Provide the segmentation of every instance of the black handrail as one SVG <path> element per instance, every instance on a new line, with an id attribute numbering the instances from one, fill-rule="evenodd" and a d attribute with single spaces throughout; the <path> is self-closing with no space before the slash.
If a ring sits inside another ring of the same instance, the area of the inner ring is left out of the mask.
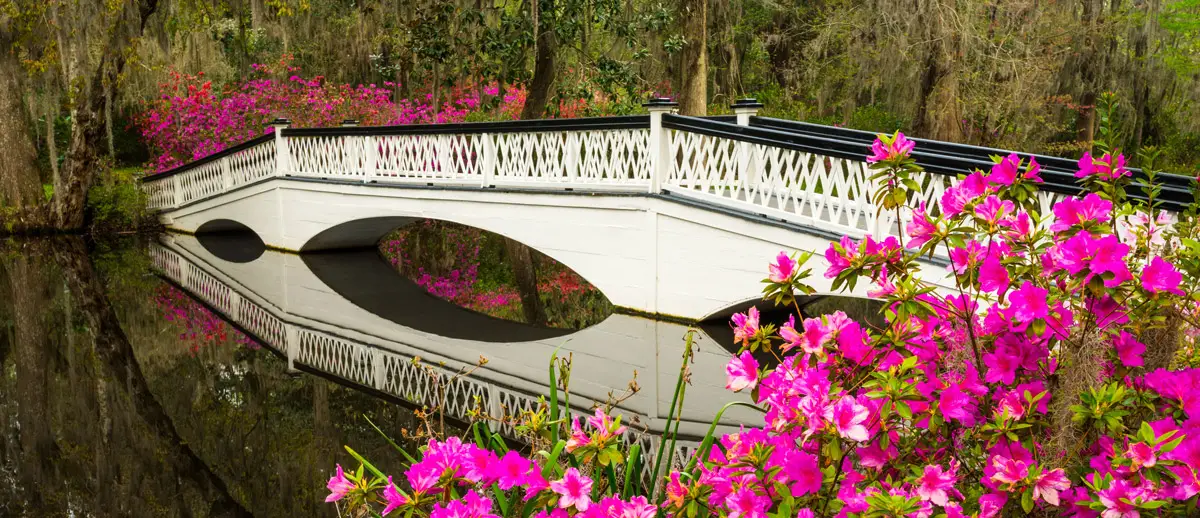
<path id="1" fill-rule="evenodd" d="M 745 126 L 700 118 L 675 115 L 664 115 L 663 122 L 664 127 L 746 142 L 859 161 L 864 161 L 875 137 L 871 133 L 869 141 L 859 137 L 854 139 L 838 138 L 836 132 L 820 133 L 789 130 L 780 126 L 753 125 Z M 930 172 L 947 175 L 968 174 L 976 169 L 987 170 L 994 164 L 985 154 L 970 156 L 964 153 L 947 154 L 940 151 L 950 148 L 921 145 L 911 154 L 918 164 Z M 1040 189 L 1070 195 L 1079 195 L 1085 192 L 1072 173 L 1058 168 L 1043 167 Z M 1179 177 L 1190 182 L 1187 177 L 1171 175 L 1170 183 L 1163 182 L 1160 198 L 1165 209 L 1182 212 L 1191 202 L 1190 188 L 1180 186 Z M 1146 200 L 1144 183 L 1135 181 L 1131 186 L 1129 197 Z M 1007 155 L 1008 151 L 993 150 Z"/>
<path id="2" fill-rule="evenodd" d="M 240 152 L 263 143 L 270 142 L 274 137 L 274 133 L 267 133 L 263 135 L 225 149 L 188 163 L 176 167 L 164 172 L 148 175 L 138 179 L 139 183 L 151 182 L 179 174 L 200 166 Z"/>
<path id="3" fill-rule="evenodd" d="M 419 124 L 384 126 L 352 126 L 313 128 L 285 128 L 282 132 L 282 136 L 355 136 L 417 134 L 444 134 L 495 133 L 570 131 L 599 130 L 642 129 L 649 128 L 649 115 L 634 115 L 569 119 L 549 119 L 431 124 Z"/>
<path id="4" fill-rule="evenodd" d="M 1015 153 L 1022 157 L 1034 157 L 1042 167 L 1043 175 L 1049 172 L 1062 173 L 1072 178 L 1077 170 L 1077 161 L 1067 158 L 1020 152 L 1008 150 L 918 138 L 910 138 L 917 144 L 917 148 L 932 150 L 944 155 L 990 161 L 990 157 L 994 155 L 1006 156 Z M 765 117 L 753 117 L 750 124 L 753 125 L 817 136 L 827 136 L 871 144 L 877 136 L 874 132 Z M 1169 194 L 1171 200 L 1186 203 L 1191 201 L 1190 192 L 1194 180 L 1189 176 L 1170 173 L 1158 173 L 1155 181 L 1163 187 L 1164 194 Z M 1140 188 L 1144 187 L 1146 175 L 1140 168 L 1128 168 Z"/>

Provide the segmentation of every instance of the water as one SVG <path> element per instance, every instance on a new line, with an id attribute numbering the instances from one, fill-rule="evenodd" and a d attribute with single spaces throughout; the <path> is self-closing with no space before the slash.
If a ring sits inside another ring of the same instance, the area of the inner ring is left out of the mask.
<path id="1" fill-rule="evenodd" d="M 640 433 L 633 439 L 653 446 L 662 429 L 683 346 L 684 326 L 613 313 L 603 296 L 539 256 L 539 298 L 545 303 L 539 325 L 526 324 L 522 296 L 494 237 L 470 235 L 437 226 L 415 228 L 386 238 L 381 248 L 300 257 L 264 249 L 252 236 L 168 236 L 89 245 L 77 237 L 9 242 L 0 249 L 0 398 L 0 516 L 336 516 L 335 507 L 323 503 L 325 483 L 334 464 L 355 464 L 342 445 L 350 445 L 385 470 L 399 473 L 400 457 L 369 424 L 373 421 L 411 450 L 404 436 L 421 426 L 412 409 L 436 400 L 431 383 L 487 357 L 487 364 L 469 377 L 444 384 L 449 433 L 461 425 L 454 417 L 476 407 L 503 417 L 532 404 L 544 392 L 551 352 L 573 357 L 572 404 L 577 411 L 627 390 L 634 379 L 640 390 L 617 407 Z M 683 433 L 698 436 L 720 404 L 737 397 L 724 391 L 723 366 L 732 350 L 727 326 L 718 322 L 696 332 L 698 348 L 683 414 Z M 744 413 L 729 416 L 729 427 L 756 416 Z M 473 267 L 471 283 L 461 279 Z"/>

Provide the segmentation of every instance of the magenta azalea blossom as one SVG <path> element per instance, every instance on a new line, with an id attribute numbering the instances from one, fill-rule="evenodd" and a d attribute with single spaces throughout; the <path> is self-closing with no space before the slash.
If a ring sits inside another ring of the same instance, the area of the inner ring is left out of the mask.
<path id="1" fill-rule="evenodd" d="M 945 470 L 939 465 L 926 465 L 921 476 L 917 478 L 916 493 L 922 501 L 929 501 L 939 506 L 946 506 L 949 502 L 950 493 L 956 493 L 954 486 L 957 481 L 957 475 L 953 466 L 949 471 Z"/>
<path id="2" fill-rule="evenodd" d="M 1051 232 L 1061 232 L 1075 226 L 1090 222 L 1102 223 L 1108 220 L 1112 207 L 1112 203 L 1102 198 L 1094 192 L 1081 199 L 1067 198 L 1054 205 L 1053 210 L 1056 219 L 1050 228 Z"/>
<path id="3" fill-rule="evenodd" d="M 926 205 L 923 200 L 919 206 L 913 213 L 911 220 L 905 225 L 905 230 L 910 239 L 905 245 L 909 248 L 919 248 L 933 238 L 938 231 L 937 225 L 928 215 L 926 209 Z"/>
<path id="4" fill-rule="evenodd" d="M 951 385 L 940 392 L 939 399 L 939 408 L 946 418 L 955 420 L 968 427 L 974 426 L 976 409 L 974 400 L 957 385 Z"/>
<path id="5" fill-rule="evenodd" d="M 1099 160 L 1095 160 L 1090 153 L 1086 153 L 1078 160 L 1078 170 L 1075 177 L 1082 178 L 1094 175 L 1105 181 L 1111 181 L 1131 174 L 1125 166 L 1126 160 L 1123 154 L 1118 154 L 1115 159 L 1108 153 L 1104 154 Z"/>
<path id="6" fill-rule="evenodd" d="M 841 437 L 858 442 L 866 442 L 869 438 L 868 431 L 865 425 L 869 412 L 867 408 L 859 403 L 852 397 L 847 395 L 842 397 L 836 402 L 825 409 L 825 419 L 833 424 Z"/>
<path id="7" fill-rule="evenodd" d="M 739 392 L 745 389 L 753 389 L 757 383 L 758 379 L 758 363 L 749 351 L 744 351 L 739 355 L 730 360 L 726 367 L 727 383 L 726 388 L 735 392 Z"/>
<path id="8" fill-rule="evenodd" d="M 979 274 L 980 289 L 985 292 L 1000 293 L 1004 292 L 1008 288 L 1010 280 L 1007 269 L 1001 263 L 997 254 L 990 254 L 983 262 L 980 267 Z"/>
<path id="9" fill-rule="evenodd" d="M 1006 200 L 1001 200 L 996 195 L 991 195 L 982 202 L 976 205 L 975 212 L 976 216 L 992 225 L 997 225 L 1009 215 L 1015 211 L 1015 206 L 1013 202 Z"/>
<path id="10" fill-rule="evenodd" d="M 787 253 L 781 251 L 776 258 L 775 262 L 768 265 L 769 273 L 768 277 L 772 282 L 779 283 L 785 283 L 790 281 L 797 271 L 797 262 L 790 257 Z"/>
<path id="11" fill-rule="evenodd" d="M 726 518 L 765 518 L 767 509 L 771 506 L 771 499 L 765 495 L 761 495 L 748 485 L 744 485 L 739 488 L 728 495 L 725 500 L 725 505 L 729 512 Z"/>
<path id="12" fill-rule="evenodd" d="M 1098 491 L 1099 502 L 1106 507 L 1102 514 L 1102 518 L 1139 518 L 1140 514 L 1135 503 L 1140 502 L 1144 492 L 1139 488 L 1131 486 L 1123 480 L 1119 478 L 1113 481 L 1109 488 Z"/>
<path id="13" fill-rule="evenodd" d="M 1020 322 L 1027 322 L 1037 319 L 1044 319 L 1049 316 L 1048 291 L 1033 284 L 1029 281 L 1025 281 L 1020 288 L 1009 294 L 1009 301 L 1010 305 L 1008 309 L 1009 319 Z"/>
<path id="14" fill-rule="evenodd" d="M 1182 274 L 1169 262 L 1156 255 L 1143 270 L 1141 279 L 1143 288 L 1152 293 L 1166 292 L 1181 296 L 1185 294 L 1179 287 L 1182 280 Z"/>
<path id="15" fill-rule="evenodd" d="M 516 451 L 511 450 L 490 466 L 489 478 L 496 481 L 497 485 L 504 490 L 508 490 L 516 486 L 527 484 L 529 475 L 534 469 L 533 463 Z"/>
<path id="16" fill-rule="evenodd" d="M 744 346 L 749 345 L 749 341 L 757 334 L 759 327 L 759 313 L 756 307 L 751 307 L 746 314 L 740 313 L 734 314 L 731 319 L 734 330 L 734 341 Z"/>
<path id="17" fill-rule="evenodd" d="M 1071 485 L 1061 468 L 1043 472 L 1038 478 L 1033 487 L 1033 491 L 1032 495 L 1035 501 L 1039 500 L 1044 501 L 1053 506 L 1059 506 L 1059 492 L 1068 490 Z"/>
<path id="18" fill-rule="evenodd" d="M 326 503 L 337 501 L 345 497 L 349 492 L 353 491 L 356 487 L 355 483 L 348 479 L 343 472 L 343 468 L 339 465 L 336 466 L 336 472 L 334 476 L 330 478 L 327 484 L 327 488 L 330 492 L 325 501 Z"/>
<path id="19" fill-rule="evenodd" d="M 1146 348 L 1145 344 L 1141 343 L 1131 334 L 1123 330 L 1113 339 L 1113 344 L 1116 350 L 1119 361 L 1124 365 L 1128 367 L 1139 367 L 1143 365 L 1143 355 Z"/>
<path id="20" fill-rule="evenodd" d="M 1028 464 L 1025 462 L 998 455 L 992 458 L 991 466 L 994 470 L 990 480 L 1010 487 L 1023 481 L 1029 474 Z"/>
<path id="21" fill-rule="evenodd" d="M 397 508 L 408 503 L 408 499 L 398 490 L 393 481 L 391 476 L 389 476 L 387 485 L 382 492 L 382 496 L 386 506 L 380 514 L 386 516 Z"/>
<path id="22" fill-rule="evenodd" d="M 962 181 L 946 189 L 941 198 L 943 216 L 948 218 L 956 216 L 963 211 L 965 207 L 975 199 L 988 191 L 988 183 L 982 174 L 977 172 L 969 175 Z"/>
<path id="23" fill-rule="evenodd" d="M 1132 461 L 1134 469 L 1149 468 L 1155 466 L 1157 462 L 1157 454 L 1156 449 L 1145 443 L 1139 442 L 1129 445 L 1126 457 Z"/>
<path id="24" fill-rule="evenodd" d="M 891 160 L 898 158 L 907 158 L 915 147 L 915 142 L 911 141 L 902 132 L 897 132 L 892 136 L 878 135 L 871 147 L 872 154 L 865 159 L 869 163 L 873 163 Z"/>
<path id="25" fill-rule="evenodd" d="M 562 479 L 556 480 L 549 483 L 550 490 L 559 495 L 558 507 L 564 509 L 572 507 L 582 512 L 587 510 L 591 503 L 592 480 L 586 476 L 580 474 L 576 468 L 572 467 L 566 470 Z"/>

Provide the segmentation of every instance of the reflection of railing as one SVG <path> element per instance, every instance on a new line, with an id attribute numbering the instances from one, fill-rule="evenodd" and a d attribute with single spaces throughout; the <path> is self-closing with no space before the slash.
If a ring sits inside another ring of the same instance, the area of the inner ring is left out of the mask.
<path id="1" fill-rule="evenodd" d="M 488 417 L 501 422 L 499 432 L 511 438 L 519 439 L 509 419 L 524 410 L 535 410 L 539 404 L 538 395 L 525 393 L 471 376 L 456 376 L 457 372 L 443 366 L 417 362 L 411 357 L 343 337 L 289 322 L 283 318 L 284 313 L 269 304 L 260 304 L 221 281 L 202 267 L 172 250 L 153 243 L 149 249 L 153 265 L 160 273 L 209 306 L 227 320 L 240 326 L 263 344 L 287 358 L 290 366 L 301 365 L 352 383 L 394 396 L 416 406 L 441 407 L 447 416 L 464 421 L 470 421 L 472 412 L 477 410 Z M 646 484 L 650 482 L 653 455 L 661 442 L 660 435 L 639 432 L 631 426 L 623 439 L 627 442 L 639 441 L 644 456 L 641 476 Z M 679 440 L 676 444 L 675 460 L 682 463 L 699 445 L 694 441 Z M 573 414 L 582 416 L 587 413 L 585 408 L 572 408 Z"/>
<path id="2" fill-rule="evenodd" d="M 756 106 L 736 105 L 737 123 L 724 118 L 700 118 L 671 115 L 671 103 L 649 103 L 650 116 L 378 127 L 288 128 L 285 120 L 275 126 L 275 132 L 170 171 L 144 179 L 152 210 L 169 210 L 272 177 L 298 177 L 366 183 L 557 189 L 659 193 L 764 215 L 841 234 L 883 236 L 903 232 L 894 211 L 880 212 L 871 200 L 877 187 L 864 160 L 873 137 L 865 132 L 751 116 Z M 1009 153 L 1002 150 L 923 140 L 913 157 L 927 169 L 914 178 L 921 188 L 910 202 L 926 202 L 933 214 L 953 175 L 991 166 L 989 155 Z M 1040 157 L 1045 170 L 1038 199 L 1045 214 L 1063 196 L 1081 192 L 1065 158 Z M 1190 179 L 1176 175 L 1161 175 L 1163 208 L 1177 212 L 1189 202 Z M 1143 196 L 1141 183 L 1134 183 L 1130 196 Z"/>

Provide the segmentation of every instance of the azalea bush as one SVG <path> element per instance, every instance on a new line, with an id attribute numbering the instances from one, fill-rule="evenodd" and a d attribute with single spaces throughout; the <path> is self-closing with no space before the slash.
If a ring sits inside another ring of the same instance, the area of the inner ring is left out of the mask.
<path id="1" fill-rule="evenodd" d="M 761 423 L 721 437 L 705 436 L 696 456 L 664 476 L 655 464 L 650 487 L 640 487 L 623 469 L 636 455 L 619 447 L 620 423 L 600 410 L 584 427 L 573 421 L 566 437 L 533 447 L 529 455 L 507 450 L 497 434 L 430 442 L 397 481 L 372 467 L 330 479 L 331 499 L 387 516 L 429 516 L 433 518 L 719 516 L 733 518 L 840 516 L 981 517 L 1036 515 L 1117 518 L 1196 515 L 1200 481 L 1200 370 L 1190 363 L 1199 316 L 1200 248 L 1195 205 L 1182 213 L 1161 212 L 1151 169 L 1145 199 L 1128 198 L 1132 178 L 1118 149 L 1081 157 L 1077 176 L 1087 192 L 1054 204 L 1051 213 L 1040 213 L 1040 165 L 1015 155 L 997 157 L 993 167 L 954 180 L 935 206 L 908 206 L 912 177 L 921 170 L 911 156 L 913 142 L 899 133 L 877 139 L 868 160 L 894 203 L 879 205 L 906 218 L 903 237 L 842 239 L 825 250 L 825 276 L 836 290 L 854 290 L 862 283 L 885 307 L 879 324 L 854 321 L 841 312 L 803 319 L 796 297 L 815 292 L 804 265 L 811 257 L 781 253 L 769 267 L 764 300 L 797 313 L 780 326 L 765 323 L 756 307 L 733 317 L 734 336 L 741 349 L 726 368 L 728 390 L 747 394 L 764 415 Z"/>
<path id="2" fill-rule="evenodd" d="M 272 131 L 268 124 L 278 117 L 288 118 L 294 127 L 333 127 L 350 118 L 368 126 L 444 123 L 498 119 L 505 120 L 517 119 L 523 108 L 527 93 L 523 85 L 478 84 L 469 82 L 443 89 L 436 103 L 432 93 L 422 93 L 412 99 L 394 99 L 395 83 L 360 85 L 332 83 L 321 76 L 305 77 L 286 54 L 277 63 L 252 65 L 253 76 L 242 83 L 224 86 L 215 85 L 201 73 L 189 74 L 174 71 L 169 74 L 169 80 L 160 84 L 158 97 L 146 103 L 134 122 L 151 153 L 150 172 L 163 172 Z M 550 113 L 559 118 L 607 114 L 624 106 L 596 93 L 587 99 L 563 99 Z"/>

